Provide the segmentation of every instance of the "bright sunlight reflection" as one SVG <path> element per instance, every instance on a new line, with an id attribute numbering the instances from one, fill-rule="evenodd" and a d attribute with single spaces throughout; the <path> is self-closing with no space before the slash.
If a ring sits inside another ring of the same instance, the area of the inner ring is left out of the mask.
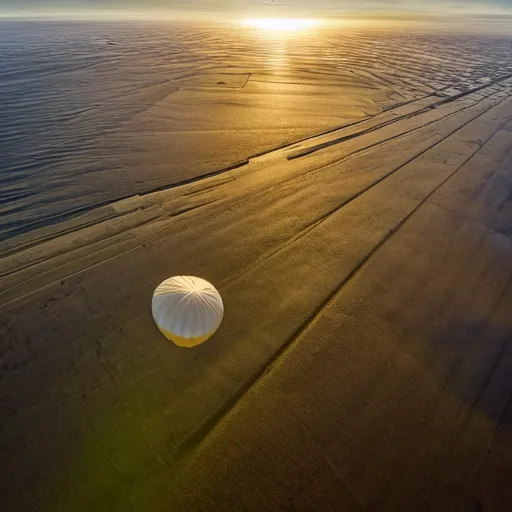
<path id="1" fill-rule="evenodd" d="M 253 18 L 251 19 L 246 19 L 241 22 L 243 25 L 270 31 L 287 31 L 302 30 L 316 26 L 318 22 L 312 19 L 274 18 Z"/>

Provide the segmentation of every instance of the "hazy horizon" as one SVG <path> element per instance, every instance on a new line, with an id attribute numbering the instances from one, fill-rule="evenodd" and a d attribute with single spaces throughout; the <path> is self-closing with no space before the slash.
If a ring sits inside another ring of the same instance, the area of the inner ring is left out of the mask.
<path id="1" fill-rule="evenodd" d="M 311 17 L 340 19 L 347 18 L 387 18 L 424 20 L 448 17 L 455 18 L 475 18 L 487 20 L 495 20 L 512 15 L 512 0 L 452 0 L 448 2 L 436 0 L 427 4 L 418 0 L 371 0 L 363 2 L 352 0 L 165 0 L 59 0 L 0 0 L 0 16 L 5 17 L 55 16 L 59 17 L 74 16 L 97 17 L 193 17 L 225 18 L 249 16 L 274 17 Z"/>

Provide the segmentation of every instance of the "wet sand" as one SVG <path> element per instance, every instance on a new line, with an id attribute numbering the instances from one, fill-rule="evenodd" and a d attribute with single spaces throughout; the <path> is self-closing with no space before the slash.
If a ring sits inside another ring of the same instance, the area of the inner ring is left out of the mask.
<path id="1" fill-rule="evenodd" d="M 510 477 L 512 473 L 512 313 L 512 78 L 503 78 L 463 93 L 431 94 L 380 113 L 358 123 L 258 156 L 232 169 L 188 183 L 104 206 L 62 223 L 17 237 L 2 244 L 0 405 L 1 423 L 0 505 L 3 510 L 84 511 L 368 510 L 507 511 L 512 500 Z M 216 285 L 223 296 L 226 314 L 220 329 L 209 342 L 189 351 L 166 342 L 151 319 L 150 300 L 154 288 L 163 278 L 178 274 L 200 275 Z"/>

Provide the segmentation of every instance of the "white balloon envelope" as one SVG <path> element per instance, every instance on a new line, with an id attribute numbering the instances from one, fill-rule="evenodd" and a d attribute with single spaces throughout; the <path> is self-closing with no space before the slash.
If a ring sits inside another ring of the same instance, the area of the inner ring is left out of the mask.
<path id="1" fill-rule="evenodd" d="M 165 337 L 181 347 L 192 347 L 204 342 L 212 336 L 219 327 L 223 317 L 224 309 L 221 296 L 214 286 L 205 280 L 194 276 L 176 276 L 165 280 L 154 291 L 152 302 L 152 311 L 153 317 L 158 327 Z"/>

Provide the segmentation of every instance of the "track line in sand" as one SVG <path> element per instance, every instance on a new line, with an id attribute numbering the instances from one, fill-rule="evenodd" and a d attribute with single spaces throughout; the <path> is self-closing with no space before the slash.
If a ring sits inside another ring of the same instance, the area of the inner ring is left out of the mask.
<path id="1" fill-rule="evenodd" d="M 453 97 L 445 98 L 437 102 L 410 113 L 391 119 L 382 123 L 358 132 L 340 137 L 311 147 L 300 150 L 287 156 L 288 159 L 291 160 L 309 155 L 315 152 L 351 139 L 376 131 L 381 128 L 391 125 L 403 120 L 412 118 L 429 111 L 456 100 L 475 93 L 487 87 L 482 87 L 459 94 Z M 442 117 L 439 120 L 476 105 L 481 101 L 495 94 L 498 94 L 502 91 L 494 91 L 472 105 L 464 107 L 457 111 Z M 437 121 L 438 120 L 429 122 L 424 125 L 411 130 L 412 131 Z M 512 75 L 502 79 L 504 80 L 512 77 Z M 434 93 L 427 96 L 435 97 Z M 405 135 L 410 132 L 404 132 Z"/>

